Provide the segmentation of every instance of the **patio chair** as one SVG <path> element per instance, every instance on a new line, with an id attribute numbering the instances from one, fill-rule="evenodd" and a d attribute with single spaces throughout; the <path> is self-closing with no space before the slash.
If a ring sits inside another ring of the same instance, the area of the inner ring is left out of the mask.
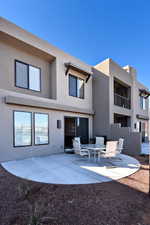
<path id="1" fill-rule="evenodd" d="M 76 140 L 73 140 L 73 147 L 75 154 L 82 156 L 82 157 L 87 156 L 88 156 L 89 160 L 90 158 L 90 151 L 87 149 L 85 149 L 81 148 L 81 144 Z"/>
<path id="2" fill-rule="evenodd" d="M 117 150 L 117 156 L 121 154 L 123 149 L 124 139 L 123 138 L 119 138 Z M 117 157 L 118 160 L 122 160 L 121 157 Z"/>
<path id="3" fill-rule="evenodd" d="M 103 146 L 104 144 L 104 137 L 96 137 L 96 143 L 94 144 L 99 145 Z"/>
<path id="4" fill-rule="evenodd" d="M 82 144 L 81 143 L 80 137 L 74 137 L 74 141 L 75 139 L 78 143 Z"/>
<path id="5" fill-rule="evenodd" d="M 98 153 L 98 158 L 99 162 L 100 160 L 101 155 L 102 157 L 112 159 L 110 158 L 115 158 L 117 154 L 118 145 L 118 141 L 108 141 L 106 144 L 106 149 L 104 152 L 103 150 L 99 152 Z"/>
<path id="6" fill-rule="evenodd" d="M 121 154 L 123 149 L 124 139 L 123 138 L 119 138 L 117 152 L 119 154 Z"/>

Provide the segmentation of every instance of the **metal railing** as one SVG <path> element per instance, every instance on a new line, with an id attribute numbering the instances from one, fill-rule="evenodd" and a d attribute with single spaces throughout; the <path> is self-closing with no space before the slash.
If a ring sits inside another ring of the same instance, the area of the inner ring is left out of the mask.
<path id="1" fill-rule="evenodd" d="M 131 104 L 130 99 L 127 98 L 122 96 L 115 93 L 114 94 L 114 104 L 121 107 L 129 109 L 131 109 Z"/>

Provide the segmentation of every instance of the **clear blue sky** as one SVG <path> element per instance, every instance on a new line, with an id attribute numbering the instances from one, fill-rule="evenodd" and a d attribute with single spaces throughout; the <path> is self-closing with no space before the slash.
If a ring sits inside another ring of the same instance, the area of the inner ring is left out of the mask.
<path id="1" fill-rule="evenodd" d="M 150 1 L 146 0 L 145 1 L 137 0 L 91 0 L 1 0 L 0 5 L 0 15 L 42 38 L 48 41 L 52 44 L 71 54 L 89 64 L 94 65 L 108 57 L 113 59 L 123 66 L 129 64 L 133 66 L 138 70 L 138 79 L 150 88 Z"/>

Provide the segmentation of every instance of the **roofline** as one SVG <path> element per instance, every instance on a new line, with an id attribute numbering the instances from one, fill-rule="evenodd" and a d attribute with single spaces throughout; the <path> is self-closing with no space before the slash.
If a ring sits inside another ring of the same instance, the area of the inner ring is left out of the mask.
<path id="1" fill-rule="evenodd" d="M 118 66 L 120 68 L 127 73 L 129 73 L 128 72 L 111 58 L 107 58 L 101 62 L 100 63 L 94 66 L 87 64 L 74 56 L 71 55 L 67 53 L 62 50 L 51 44 L 47 41 L 42 39 L 30 32 L 22 28 L 6 19 L 0 16 L 0 32 L 6 33 L 8 35 L 34 47 L 42 51 L 46 52 L 46 53 L 55 57 L 60 54 L 70 58 L 72 58 L 68 60 L 74 61 L 78 61 L 79 65 L 79 66 L 83 67 L 84 70 L 90 73 L 92 72 L 92 68 L 96 69 L 96 66 L 97 66 L 107 61 L 111 62 Z M 138 83 L 144 86 L 148 89 L 147 87 L 138 81 Z M 132 66 L 129 67 L 133 68 Z"/>
<path id="2" fill-rule="evenodd" d="M 137 79 L 137 83 L 142 86 L 144 87 L 142 88 L 145 88 L 148 92 L 149 90 L 149 88 L 139 81 Z"/>
<path id="3" fill-rule="evenodd" d="M 64 55 L 67 57 L 72 58 L 73 62 L 75 60 L 77 60 L 79 64 L 83 65 L 88 68 L 91 69 L 92 67 L 91 65 L 87 64 L 81 60 L 67 53 L 55 46 L 51 44 L 47 41 L 43 39 L 42 39 L 30 32 L 26 30 L 4 18 L 0 16 L 0 32 L 6 33 L 7 34 L 12 37 L 24 42 L 24 43 L 29 44 L 34 47 L 43 51 L 44 51 L 49 54 L 54 56 L 55 57 L 59 54 Z M 11 29 L 11 33 L 10 31 Z"/>

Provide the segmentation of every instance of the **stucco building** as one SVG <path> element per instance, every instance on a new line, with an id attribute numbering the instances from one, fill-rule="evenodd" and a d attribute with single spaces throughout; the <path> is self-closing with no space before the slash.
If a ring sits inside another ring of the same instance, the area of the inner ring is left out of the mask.
<path id="1" fill-rule="evenodd" d="M 147 107 L 148 101 L 144 99 L 144 110 L 139 108 L 139 98 L 144 95 L 146 98 L 149 93 L 148 89 L 137 81 L 135 70 L 129 66 L 122 68 L 111 60 L 109 59 L 94 67 L 85 63 L 66 53 L 10 22 L 0 17 L 0 115 L 0 161 L 24 158 L 34 156 L 63 152 L 65 148 L 71 147 L 73 136 L 81 136 L 82 143 L 87 143 L 96 133 L 108 136 L 111 123 L 120 123 L 124 126 L 128 126 L 137 131 L 141 125 L 138 125 L 139 122 L 144 123 L 148 123 L 148 111 Z M 99 98 L 99 104 L 97 104 L 97 95 Z M 95 82 L 97 78 L 99 81 Z"/>
<path id="2" fill-rule="evenodd" d="M 97 120 L 102 120 L 98 116 L 102 113 L 101 118 L 105 116 L 102 122 L 108 119 L 109 123 L 106 132 L 108 136 L 109 126 L 111 124 L 120 123 L 122 127 L 130 127 L 133 132 L 140 132 L 142 137 L 142 141 L 148 141 L 149 133 L 149 98 L 150 93 L 147 87 L 140 83 L 137 79 L 137 73 L 135 69 L 129 65 L 122 67 L 115 62 L 111 59 L 107 59 L 95 66 L 96 70 L 94 70 L 94 90 L 95 95 L 94 96 L 93 101 L 97 101 L 97 90 L 95 93 L 95 90 L 99 89 L 99 99 L 103 94 L 105 99 L 103 103 L 103 108 L 105 104 L 106 105 L 108 113 L 104 115 L 105 112 L 98 112 L 96 115 L 97 119 L 94 124 L 96 132 L 103 133 L 103 127 L 97 125 Z M 95 103 L 95 109 L 100 110 L 100 108 Z M 106 85 L 104 93 L 103 85 Z M 97 87 L 101 84 L 101 88 Z M 98 84 L 99 78 L 100 80 Z M 98 70 L 99 72 L 95 71 Z"/>

